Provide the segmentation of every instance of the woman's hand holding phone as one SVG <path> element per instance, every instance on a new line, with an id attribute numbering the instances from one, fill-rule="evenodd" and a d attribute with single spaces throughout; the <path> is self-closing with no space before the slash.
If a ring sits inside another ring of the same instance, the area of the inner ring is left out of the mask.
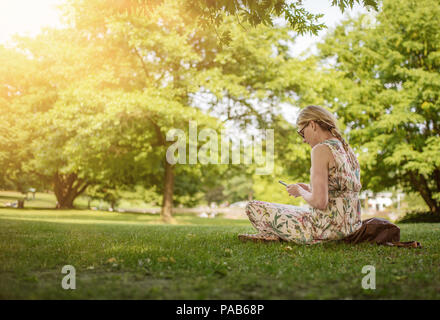
<path id="1" fill-rule="evenodd" d="M 300 187 L 301 185 L 301 187 L 309 192 L 311 192 L 309 185 L 304 183 L 297 183 Z"/>
<path id="2" fill-rule="evenodd" d="M 306 190 L 306 191 L 311 192 L 311 190 L 308 184 L 302 183 L 297 183 L 296 185 L 300 186 L 301 187 Z M 280 180 L 278 182 L 283 185 L 286 186 L 286 189 L 289 185 L 288 184 Z"/>
<path id="3" fill-rule="evenodd" d="M 300 191 L 301 188 L 309 192 L 311 192 L 309 185 L 304 183 L 290 184 L 289 185 L 286 183 L 280 180 L 279 179 L 279 183 L 284 185 L 286 188 L 290 196 L 292 196 L 296 197 L 301 196 Z"/>

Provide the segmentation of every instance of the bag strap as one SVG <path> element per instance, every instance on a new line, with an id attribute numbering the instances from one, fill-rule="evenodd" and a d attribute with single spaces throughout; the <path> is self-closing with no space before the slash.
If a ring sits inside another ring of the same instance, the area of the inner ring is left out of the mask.
<path id="1" fill-rule="evenodd" d="M 389 246 L 398 247 L 415 248 L 422 248 L 421 244 L 417 241 L 410 241 L 404 242 L 397 241 L 393 242 L 387 242 L 382 245 Z"/>

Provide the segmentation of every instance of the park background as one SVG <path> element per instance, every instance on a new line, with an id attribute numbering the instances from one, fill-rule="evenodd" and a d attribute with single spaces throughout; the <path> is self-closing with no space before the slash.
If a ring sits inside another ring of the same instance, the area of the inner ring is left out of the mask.
<path id="1" fill-rule="evenodd" d="M 409 289 L 428 286 L 423 297 L 438 298 L 440 290 L 438 275 L 438 223 L 440 215 L 440 134 L 439 124 L 440 4 L 436 1 L 291 1 L 244 2 L 228 1 L 88 1 L 59 1 L 61 14 L 42 14 L 53 25 L 39 29 L 37 15 L 45 10 L 41 4 L 2 2 L 2 20 L 17 23 L 2 31 L 0 49 L 0 162 L 1 274 L 0 297 L 49 298 L 353 298 L 418 298 L 418 291 Z M 379 216 L 400 222 L 426 222 L 417 224 L 400 224 L 404 237 L 416 237 L 428 244 L 422 258 L 416 253 L 398 254 L 388 249 L 360 246 L 364 252 L 342 246 L 318 246 L 310 250 L 289 245 L 269 246 L 260 249 L 239 244 L 235 234 L 252 230 L 244 215 L 244 204 L 252 199 L 304 206 L 306 202 L 288 197 L 278 180 L 309 183 L 310 149 L 296 133 L 295 118 L 301 108 L 311 104 L 322 105 L 336 114 L 344 136 L 357 154 L 361 167 L 362 217 Z M 188 130 L 189 121 L 196 120 L 200 129 L 228 130 L 231 139 L 249 140 L 249 134 L 258 137 L 266 128 L 275 130 L 274 171 L 268 175 L 256 175 L 257 164 L 169 165 L 164 156 L 172 142 L 165 139 L 170 129 Z M 358 284 L 359 265 L 380 256 L 388 272 L 383 278 L 384 288 L 366 293 Z M 88 275 L 81 280 L 89 287 L 88 291 L 65 292 L 57 285 L 62 265 L 73 264 Z M 344 275 L 337 266 L 352 260 Z M 24 25 L 31 25 L 31 34 L 23 35 Z M 293 280 L 300 291 L 285 286 Z M 266 263 L 281 259 L 279 268 Z M 120 282 L 136 285 L 121 290 Z M 295 266 L 312 270 L 311 276 L 306 274 Z M 326 283 L 336 286 L 336 290 L 324 289 Z M 24 22 L 13 18 L 26 13 Z M 192 250 L 188 256 L 182 243 Z M 269 290 L 271 280 L 279 284 Z"/>

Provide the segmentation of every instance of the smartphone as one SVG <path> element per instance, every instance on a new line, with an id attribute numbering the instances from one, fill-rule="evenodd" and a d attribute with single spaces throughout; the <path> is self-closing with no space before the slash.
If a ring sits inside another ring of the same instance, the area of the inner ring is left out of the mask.
<path id="1" fill-rule="evenodd" d="M 287 187 L 287 184 L 284 182 L 280 180 L 278 182 L 283 185 Z"/>

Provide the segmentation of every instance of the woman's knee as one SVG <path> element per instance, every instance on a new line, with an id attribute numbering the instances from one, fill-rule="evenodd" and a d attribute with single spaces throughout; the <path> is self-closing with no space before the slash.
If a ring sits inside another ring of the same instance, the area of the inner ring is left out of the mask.
<path id="1" fill-rule="evenodd" d="M 250 210 L 248 209 L 253 209 L 257 207 L 258 206 L 258 202 L 260 201 L 255 200 L 252 200 L 248 201 L 248 202 L 245 208 L 246 211 Z"/>
<path id="2" fill-rule="evenodd" d="M 266 212 L 267 210 L 265 206 L 265 202 L 257 200 L 252 200 L 248 202 L 245 208 L 246 215 L 249 217 L 250 215 L 255 216 L 259 216 Z"/>
<path id="3" fill-rule="evenodd" d="M 256 206 L 256 201 L 254 200 L 252 200 L 248 202 L 245 208 L 245 211 L 248 216 L 249 216 L 249 214 L 253 212 L 255 210 Z"/>

